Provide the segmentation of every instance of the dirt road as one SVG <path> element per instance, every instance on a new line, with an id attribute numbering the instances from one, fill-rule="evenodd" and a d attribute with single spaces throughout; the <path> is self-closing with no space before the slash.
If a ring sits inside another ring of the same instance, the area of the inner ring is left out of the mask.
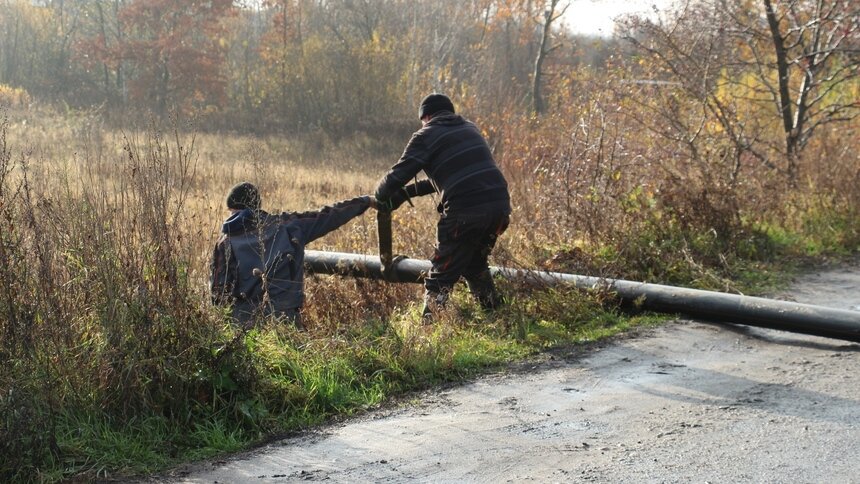
<path id="1" fill-rule="evenodd" d="M 746 327 L 731 327 L 680 321 L 590 349 L 575 348 L 524 370 L 490 376 L 458 388 L 426 395 L 418 404 L 376 413 L 307 435 L 278 442 L 245 455 L 176 472 L 177 477 L 163 482 L 212 483 L 254 483 L 326 480 L 334 482 L 395 482 L 411 480 L 442 482 L 844 482 L 860 482 L 860 344 Z M 860 310 L 860 266 L 803 277 L 789 294 L 796 301 Z"/>

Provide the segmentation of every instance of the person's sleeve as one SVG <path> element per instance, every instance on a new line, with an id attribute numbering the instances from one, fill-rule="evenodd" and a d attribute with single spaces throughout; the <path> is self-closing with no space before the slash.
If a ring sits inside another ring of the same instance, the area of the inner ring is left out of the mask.
<path id="1" fill-rule="evenodd" d="M 233 303 L 233 291 L 235 284 L 235 261 L 232 261 L 229 252 L 229 245 L 226 241 L 226 237 L 222 237 L 216 245 L 214 249 L 210 267 L 211 271 L 210 285 L 212 304 L 224 306 Z"/>
<path id="2" fill-rule="evenodd" d="M 423 168 L 426 162 L 426 150 L 424 146 L 423 137 L 418 132 L 411 138 L 399 160 L 383 177 L 378 184 L 375 193 L 375 197 L 380 200 L 387 200 L 410 180 L 414 178 Z"/>
<path id="3" fill-rule="evenodd" d="M 361 196 L 355 198 L 339 202 L 316 211 L 312 211 L 301 213 L 286 213 L 281 215 L 284 219 L 299 226 L 303 237 L 303 244 L 306 244 L 335 230 L 366 211 L 370 206 L 370 196 Z"/>

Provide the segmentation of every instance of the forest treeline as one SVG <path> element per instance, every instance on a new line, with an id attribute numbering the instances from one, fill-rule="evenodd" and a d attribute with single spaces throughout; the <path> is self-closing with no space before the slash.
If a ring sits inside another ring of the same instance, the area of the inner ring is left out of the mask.
<path id="1" fill-rule="evenodd" d="M 797 180 L 797 157 L 820 126 L 851 123 L 857 117 L 860 7 L 855 1 L 833 0 L 773 2 L 769 0 L 684 0 L 655 17 L 622 19 L 611 39 L 576 37 L 565 30 L 560 14 L 576 15 L 576 4 L 560 0 L 222 0 L 200 1 L 150 0 L 0 0 L 0 103 L 23 105 L 35 100 L 74 109 L 96 110 L 116 125 L 173 113 L 196 119 L 197 128 L 254 132 L 323 130 L 338 135 L 361 131 L 389 132 L 392 127 L 414 127 L 416 101 L 430 91 L 449 93 L 464 110 L 501 128 L 508 116 L 550 112 L 569 120 L 582 115 L 591 99 L 625 98 L 642 106 L 623 123 L 627 129 L 659 112 L 685 124 L 668 130 L 695 131 L 695 124 L 715 123 L 733 146 L 726 157 L 752 156 L 771 170 L 783 163 L 772 158 L 777 147 L 790 178 Z M 662 131 L 674 143 L 679 136 Z"/>
<path id="2" fill-rule="evenodd" d="M 611 54 L 612 40 L 574 38 L 561 29 L 557 16 L 564 6 L 531 0 L 470 0 L 464 1 L 402 0 L 310 0 L 214 1 L 132 0 L 44 1 L 2 0 L 0 14 L 0 84 L 22 89 L 35 98 L 64 103 L 73 108 L 101 108 L 106 114 L 121 117 L 151 112 L 163 117 L 171 111 L 196 115 L 204 125 L 251 131 L 278 129 L 303 130 L 321 128 L 335 132 L 384 127 L 413 118 L 416 104 L 425 93 L 436 90 L 491 106 L 529 105 L 535 68 L 547 24 L 551 32 L 543 51 L 555 50 L 541 69 L 550 72 L 578 64 L 603 64 Z M 554 12 L 548 23 L 547 8 Z"/>

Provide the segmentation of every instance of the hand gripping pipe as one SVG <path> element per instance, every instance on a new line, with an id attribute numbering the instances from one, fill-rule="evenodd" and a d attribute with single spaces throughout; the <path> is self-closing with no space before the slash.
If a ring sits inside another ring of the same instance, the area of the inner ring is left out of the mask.
<path id="1" fill-rule="evenodd" d="M 613 292 L 625 303 L 635 303 L 641 308 L 656 312 L 685 315 L 703 320 L 750 325 L 851 341 L 860 342 L 860 311 L 843 310 L 777 300 L 616 279 L 610 279 L 562 273 L 491 267 L 492 273 L 509 279 L 531 281 L 552 285 L 568 284 L 581 289 L 601 289 Z M 420 283 L 431 266 L 429 261 L 404 258 L 394 261 L 384 277 L 382 264 L 378 256 L 308 250 L 305 255 L 305 264 L 309 272 L 320 274 L 331 274 L 402 282 Z"/>

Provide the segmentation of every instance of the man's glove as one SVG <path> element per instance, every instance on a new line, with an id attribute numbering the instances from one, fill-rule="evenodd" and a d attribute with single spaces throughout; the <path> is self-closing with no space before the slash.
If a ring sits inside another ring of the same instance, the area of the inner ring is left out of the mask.
<path id="1" fill-rule="evenodd" d="M 386 212 L 392 212 L 392 203 L 390 199 L 382 199 L 373 197 L 372 201 L 371 206 L 375 208 L 379 211 Z"/>
<path id="2" fill-rule="evenodd" d="M 411 206 L 415 206 L 411 202 L 409 195 L 403 187 L 394 193 L 389 199 L 385 200 L 377 198 L 376 201 L 379 209 L 382 210 L 393 211 L 399 208 L 404 203 L 408 201 Z"/>
<path id="3" fill-rule="evenodd" d="M 368 195 L 364 197 L 366 197 L 369 203 L 369 207 L 373 209 L 378 210 L 382 209 L 380 205 L 380 201 L 374 196 L 372 195 Z"/>

